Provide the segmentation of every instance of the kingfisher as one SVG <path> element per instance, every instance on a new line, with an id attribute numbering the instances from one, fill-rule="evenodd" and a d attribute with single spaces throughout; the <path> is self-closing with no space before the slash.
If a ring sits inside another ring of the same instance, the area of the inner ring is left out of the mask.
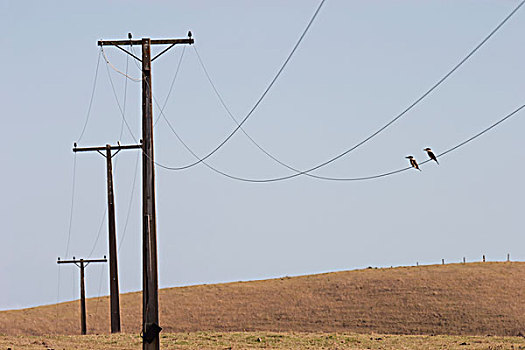
<path id="1" fill-rule="evenodd" d="M 436 156 L 435 155 L 432 151 L 430 147 L 429 149 L 428 147 L 423 150 L 426 151 L 430 159 L 435 161 L 438 165 L 439 163 Z"/>
<path id="2" fill-rule="evenodd" d="M 417 161 L 415 160 L 413 156 L 409 156 L 405 157 L 405 158 L 409 159 L 410 163 L 411 166 L 420 171 L 421 171 L 421 170 L 418 165 Z"/>

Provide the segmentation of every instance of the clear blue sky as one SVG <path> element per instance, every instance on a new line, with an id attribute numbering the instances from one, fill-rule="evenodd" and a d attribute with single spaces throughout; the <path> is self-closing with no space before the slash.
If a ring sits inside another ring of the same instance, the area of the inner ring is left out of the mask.
<path id="1" fill-rule="evenodd" d="M 513 259 L 525 260 L 523 161 L 525 116 L 523 112 L 482 137 L 442 159 L 439 166 L 428 163 L 420 173 L 415 170 L 368 182 L 334 183 L 302 177 L 274 184 L 247 184 L 224 178 L 201 165 L 179 173 L 157 169 L 159 278 L 161 287 L 265 278 L 376 266 L 391 266 L 466 260 L 504 260 L 509 252 Z M 0 259 L 0 310 L 56 303 L 59 272 L 55 258 L 65 257 L 71 205 L 74 154 L 70 149 L 79 136 L 86 117 L 99 50 L 98 39 L 125 39 L 129 31 L 136 37 L 177 38 L 193 32 L 197 48 L 227 104 L 239 120 L 249 111 L 291 50 L 319 2 L 309 1 L 28 1 L 0 0 L 1 81 L 3 146 L 2 197 L 2 253 Z M 327 0 L 305 39 L 272 90 L 245 125 L 248 133 L 276 157 L 299 169 L 312 167 L 357 143 L 402 111 L 456 64 L 519 3 L 513 0 L 359 1 Z M 476 133 L 525 102 L 525 9 L 521 9 L 480 51 L 437 90 L 384 133 L 356 151 L 316 173 L 331 176 L 359 176 L 397 169 L 407 165 L 406 154 L 423 161 L 427 145 L 439 153 Z M 199 65 L 194 50 L 187 47 L 165 114 L 193 151 L 204 156 L 236 126 L 221 107 Z M 105 221 L 98 242 L 94 245 L 106 204 L 105 160 L 97 154 L 78 154 L 72 226 L 68 256 L 87 257 L 94 246 L 93 259 L 107 254 L 107 234 Z M 132 210 L 119 255 L 121 292 L 141 290 L 140 170 L 132 198 L 131 193 L 137 152 L 124 150 L 116 157 L 115 174 L 118 238 L 122 240 L 130 198 Z M 126 129 L 120 138 L 122 120 L 110 86 L 105 61 L 101 60 L 91 116 L 80 146 L 134 142 Z M 269 159 L 239 133 L 209 161 L 214 167 L 239 176 L 260 178 L 286 175 L 291 172 Z M 161 119 L 155 130 L 156 160 L 167 165 L 183 165 L 193 160 Z M 154 95 L 163 103 L 183 49 L 179 46 L 153 64 Z M 140 131 L 140 84 L 128 80 L 125 114 L 135 135 Z M 72 266 L 61 266 L 59 301 L 78 299 L 78 269 Z M 107 265 L 90 265 L 87 270 L 87 295 L 108 294 Z M 113 65 L 135 77 L 141 76 L 134 62 L 116 48 L 105 49 Z M 125 83 L 123 76 L 110 71 L 119 99 L 123 103 Z"/>

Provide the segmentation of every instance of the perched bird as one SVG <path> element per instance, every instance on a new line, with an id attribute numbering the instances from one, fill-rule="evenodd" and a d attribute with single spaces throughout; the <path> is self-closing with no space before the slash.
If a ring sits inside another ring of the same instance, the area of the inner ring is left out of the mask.
<path id="1" fill-rule="evenodd" d="M 128 39 L 131 40 L 132 38 L 132 34 L 130 33 L 128 33 Z"/>
<path id="2" fill-rule="evenodd" d="M 192 32 L 190 31 L 189 30 L 187 35 L 189 36 L 187 37 L 191 39 L 192 37 Z"/>
<path id="3" fill-rule="evenodd" d="M 417 161 L 415 160 L 413 156 L 409 156 L 405 157 L 405 158 L 409 159 L 410 163 L 411 166 L 420 171 L 421 171 L 421 170 L 418 165 Z"/>
<path id="4" fill-rule="evenodd" d="M 426 151 L 430 159 L 435 161 L 438 165 L 439 163 L 436 156 L 435 155 L 430 148 L 429 149 L 428 147 L 423 150 Z"/>

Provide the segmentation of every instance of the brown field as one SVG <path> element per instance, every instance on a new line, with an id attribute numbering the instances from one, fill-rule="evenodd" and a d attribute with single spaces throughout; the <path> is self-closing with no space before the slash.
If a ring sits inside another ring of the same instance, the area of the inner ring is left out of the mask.
<path id="1" fill-rule="evenodd" d="M 407 337 L 411 343 L 445 341 L 448 337 L 433 337 L 429 335 L 480 335 L 480 341 L 501 339 L 487 336 L 514 336 L 525 334 L 525 262 L 457 264 L 358 270 L 270 280 L 173 288 L 160 290 L 160 323 L 167 338 L 177 341 L 187 336 L 195 340 L 204 337 L 220 337 L 233 343 L 238 336 L 241 348 L 258 348 L 264 344 L 249 344 L 244 342 L 246 337 L 274 338 L 267 332 L 277 332 L 285 338 L 325 339 L 324 333 L 337 334 L 337 342 L 342 337 L 361 339 L 359 345 L 345 344 L 337 347 L 348 349 L 361 348 L 369 337 L 343 334 L 392 334 L 379 341 L 381 348 L 395 348 L 396 334 L 423 335 L 428 337 Z M 78 301 L 27 309 L 0 312 L 0 334 L 7 337 L 0 341 L 1 346 L 21 335 L 38 336 L 21 338 L 37 341 L 47 334 L 45 342 L 82 341 L 140 341 L 137 337 L 141 327 L 141 293 L 129 293 L 121 296 L 122 329 L 127 335 L 109 338 L 102 336 L 109 331 L 109 312 L 108 297 L 88 299 L 88 334 L 100 334 L 100 337 L 66 337 L 54 335 L 74 335 L 80 332 Z M 523 346 L 523 338 L 510 338 L 518 346 Z M 289 332 L 312 333 L 300 336 Z M 456 337 L 451 342 L 458 342 L 465 337 Z"/>
<path id="2" fill-rule="evenodd" d="M 445 336 L 382 335 L 376 334 L 367 335 L 361 334 L 337 333 L 278 333 L 256 332 L 232 332 L 228 333 L 206 332 L 197 332 L 193 333 L 177 333 L 163 334 L 161 338 L 161 349 L 204 350 L 276 349 L 300 350 L 307 349 L 338 349 L 343 350 L 368 349 L 399 350 L 404 349 L 427 350 L 433 349 L 468 350 L 525 349 L 525 339 L 521 337 Z M 0 336 L 0 349 L 49 350 L 115 350 L 142 349 L 141 339 L 138 335 L 121 334 L 119 335 L 55 336 Z"/>

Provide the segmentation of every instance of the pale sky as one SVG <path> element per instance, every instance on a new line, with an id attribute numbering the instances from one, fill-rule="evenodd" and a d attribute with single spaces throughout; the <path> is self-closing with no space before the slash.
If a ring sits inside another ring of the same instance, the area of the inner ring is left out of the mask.
<path id="1" fill-rule="evenodd" d="M 73 266 L 57 266 L 56 257 L 94 257 L 107 255 L 107 222 L 96 240 L 106 205 L 105 162 L 101 155 L 84 153 L 77 155 L 70 244 L 67 248 L 71 209 L 74 155 L 70 148 L 80 135 L 85 122 L 99 54 L 97 39 L 125 39 L 130 31 L 135 38 L 184 38 L 191 29 L 197 48 L 216 86 L 237 119 L 243 119 L 281 66 L 320 2 L 311 0 L 269 1 L 0 1 L 0 62 L 4 73 L 0 85 L 4 142 L 2 183 L 2 253 L 0 257 L 0 309 L 20 308 L 79 298 L 79 271 Z M 157 170 L 159 282 L 161 287 L 268 278 L 379 266 L 393 266 L 452 262 L 480 260 L 484 253 L 488 260 L 504 260 L 508 252 L 514 260 L 525 260 L 523 161 L 525 110 L 473 142 L 422 168 L 380 179 L 361 182 L 329 182 L 303 177 L 270 184 L 244 183 L 225 178 L 201 165 L 182 171 Z M 366 1 L 327 0 L 294 56 L 266 97 L 246 123 L 244 129 L 272 155 L 298 169 L 308 169 L 357 144 L 401 112 L 440 79 L 518 5 L 519 1 L 488 0 Z M 340 177 L 366 176 L 406 167 L 408 154 L 424 161 L 423 147 L 432 147 L 437 154 L 470 137 L 525 103 L 525 9 L 521 9 L 461 68 L 405 116 L 364 146 L 315 173 L 320 175 Z M 192 47 L 186 47 L 179 72 L 164 114 L 191 149 L 203 157 L 236 127 L 209 86 Z M 123 240 L 119 254 L 120 292 L 141 291 L 141 171 L 132 193 L 137 151 L 123 151 L 114 158 L 118 240 Z M 126 129 L 120 139 L 122 118 L 109 83 L 105 60 L 101 59 L 89 122 L 79 146 L 134 143 Z M 240 131 L 208 161 L 216 168 L 240 177 L 261 178 L 289 175 L 290 171 L 265 156 Z M 194 161 L 161 118 L 155 130 L 156 161 L 177 167 Z M 109 70 L 121 105 L 126 91 L 125 115 L 135 135 L 140 135 L 141 85 Z M 153 63 L 153 94 L 163 104 L 183 50 L 178 46 Z M 108 294 L 107 264 L 87 267 L 86 285 L 88 297 Z M 133 77 L 141 77 L 136 65 L 120 49 L 104 49 L 113 66 Z M 131 213 L 124 237 L 124 228 L 131 199 Z"/>

